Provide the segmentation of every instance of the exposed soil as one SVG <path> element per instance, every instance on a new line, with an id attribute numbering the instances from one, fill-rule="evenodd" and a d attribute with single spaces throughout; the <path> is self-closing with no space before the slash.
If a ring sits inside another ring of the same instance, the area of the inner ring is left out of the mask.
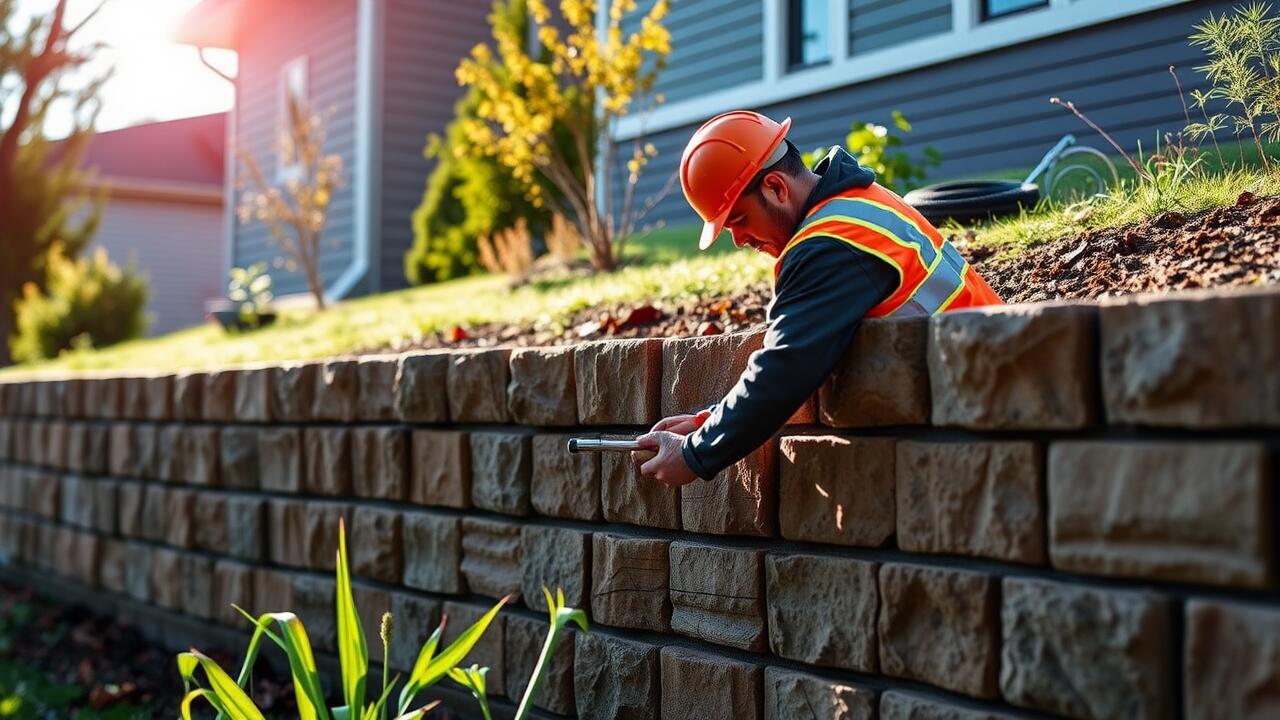
<path id="1" fill-rule="evenodd" d="M 1040 245 L 1012 259 L 995 260 L 993 248 L 970 245 L 965 237 L 951 238 L 1000 296 L 1010 303 L 1063 299 L 1091 299 L 1137 293 L 1280 283 L 1280 197 L 1259 198 L 1244 192 L 1235 205 L 1187 215 L 1172 211 L 1143 223 L 1086 232 Z M 707 335 L 750 329 L 763 323 L 772 291 L 765 282 L 728 297 L 716 297 L 675 305 L 595 307 L 578 312 L 562 327 L 495 324 L 455 328 L 394 349 L 447 347 L 564 345 L 602 338 L 662 337 Z"/>

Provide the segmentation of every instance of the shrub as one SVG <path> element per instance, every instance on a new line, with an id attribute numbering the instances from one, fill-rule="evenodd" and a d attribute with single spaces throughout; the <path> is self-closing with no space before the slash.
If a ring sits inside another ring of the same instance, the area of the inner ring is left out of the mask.
<path id="1" fill-rule="evenodd" d="M 903 143 L 902 138 L 892 132 L 885 126 L 860 121 L 852 123 L 844 146 L 858 160 L 859 164 L 876 172 L 878 183 L 900 194 L 924 184 L 929 169 L 937 167 L 941 162 L 941 155 L 934 147 L 924 147 L 921 161 L 915 161 L 904 151 L 898 149 Z M 900 111 L 894 110 L 891 115 L 894 126 L 902 133 L 910 133 L 913 128 Z M 802 157 L 810 168 L 828 152 L 830 148 L 818 148 Z"/>
<path id="2" fill-rule="evenodd" d="M 12 351 L 15 359 L 21 362 L 52 358 L 65 350 L 75 348 L 98 348 L 141 336 L 145 329 L 146 320 L 144 310 L 149 294 L 147 280 L 130 265 L 122 269 L 110 262 L 104 249 L 98 248 L 89 258 L 68 259 L 58 247 L 48 257 L 45 288 L 42 293 L 34 283 L 25 283 L 21 297 L 16 304 L 17 331 L 12 341 Z"/>

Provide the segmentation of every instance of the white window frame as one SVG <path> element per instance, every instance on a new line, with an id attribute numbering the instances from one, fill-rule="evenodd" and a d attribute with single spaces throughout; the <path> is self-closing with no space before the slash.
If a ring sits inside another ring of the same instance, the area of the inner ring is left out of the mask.
<path id="1" fill-rule="evenodd" d="M 288 104 L 291 93 L 297 93 L 304 102 L 309 99 L 309 65 L 307 55 L 302 55 L 292 59 L 282 65 L 279 72 L 279 90 L 276 127 L 276 133 L 273 139 L 277 140 L 289 130 Z M 276 162 L 276 183 L 283 183 L 301 178 L 303 169 L 299 163 L 287 164 L 282 156 L 277 151 Z"/>
<path id="2" fill-rule="evenodd" d="M 952 31 L 850 57 L 848 42 L 848 0 L 831 0 L 832 61 L 823 65 L 786 71 L 786 0 L 761 0 L 763 4 L 763 50 L 762 79 L 658 107 L 645 117 L 621 118 L 614 133 L 617 140 L 628 140 L 642 133 L 650 134 L 702 121 L 718 113 L 739 108 L 757 108 L 953 60 L 1155 10 L 1187 3 L 1192 0 L 1050 0 L 1050 5 L 981 22 L 981 0 L 953 0 Z"/>

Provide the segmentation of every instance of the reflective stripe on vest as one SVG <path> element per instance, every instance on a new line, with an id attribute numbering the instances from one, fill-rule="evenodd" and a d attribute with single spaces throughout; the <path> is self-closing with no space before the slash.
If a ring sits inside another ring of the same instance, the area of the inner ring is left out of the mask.
<path id="1" fill-rule="evenodd" d="M 945 241 L 930 227 L 890 204 L 869 197 L 844 195 L 831 198 L 817 206 L 806 218 L 781 253 L 775 271 L 775 281 L 786 253 L 797 244 L 811 237 L 826 236 L 840 239 L 886 261 L 899 273 L 899 284 L 893 293 L 868 313 L 870 317 L 930 315 L 946 310 L 965 289 L 968 264 L 951 243 Z M 896 196 L 876 186 L 853 192 L 883 193 L 886 200 L 897 200 Z"/>

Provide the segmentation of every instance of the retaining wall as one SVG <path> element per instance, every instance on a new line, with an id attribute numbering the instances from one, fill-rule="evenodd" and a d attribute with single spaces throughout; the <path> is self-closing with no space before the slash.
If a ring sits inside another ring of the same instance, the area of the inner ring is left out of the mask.
<path id="1" fill-rule="evenodd" d="M 374 639 L 378 617 L 389 608 L 396 617 L 391 664 L 402 671 L 442 612 L 455 633 L 502 594 L 516 597 L 471 656 L 489 667 L 490 695 L 519 697 L 546 629 L 540 585 L 563 586 L 569 603 L 588 610 L 593 631 L 563 644 L 539 705 L 547 711 L 586 718 L 976 718 L 1064 716 L 1087 718 L 1260 717 L 1280 704 L 1280 600 L 1275 563 L 1276 454 L 1280 412 L 1280 291 L 1128 299 L 1100 305 L 1046 304 L 947 314 L 930 320 L 867 321 L 833 378 L 775 440 L 716 479 L 674 491 L 643 481 L 620 455 L 566 455 L 569 433 L 633 434 L 668 412 L 696 410 L 722 396 L 762 335 L 596 342 L 572 348 L 437 352 L 141 377 L 80 376 L 0 383 L 0 575 L 56 584 L 148 624 L 180 622 L 169 641 L 199 625 L 244 627 L 228 603 L 300 613 L 318 647 L 333 650 L 332 570 L 338 519 L 347 518 L 358 602 Z"/>

